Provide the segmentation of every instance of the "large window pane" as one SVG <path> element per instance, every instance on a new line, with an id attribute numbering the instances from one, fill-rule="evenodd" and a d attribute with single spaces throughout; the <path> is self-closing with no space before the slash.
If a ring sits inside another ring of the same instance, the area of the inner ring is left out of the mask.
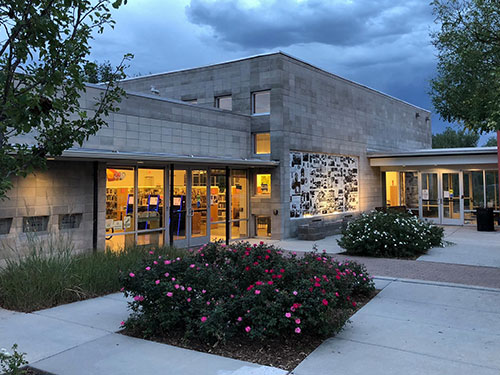
<path id="1" fill-rule="evenodd" d="M 439 218 L 438 192 L 438 175 L 435 173 L 422 173 L 422 210 L 424 218 Z"/>
<path id="2" fill-rule="evenodd" d="M 464 193 L 464 224 L 476 224 L 476 216 L 473 211 L 480 207 L 484 207 L 484 190 L 483 171 L 467 171 L 463 173 Z"/>
<path id="3" fill-rule="evenodd" d="M 246 220 L 239 220 L 241 221 L 236 221 L 231 223 L 231 239 L 245 238 L 248 237 L 248 231 L 247 229 L 248 225 L 248 221 Z"/>
<path id="4" fill-rule="evenodd" d="M 386 204 L 388 207 L 395 206 L 400 206 L 399 191 L 399 172 L 386 172 Z"/>
<path id="5" fill-rule="evenodd" d="M 106 171 L 107 178 L 106 189 L 106 234 L 109 235 L 115 233 L 130 232 L 135 230 L 134 225 L 134 205 L 135 201 L 134 192 L 134 169 L 118 169 L 108 168 Z"/>
<path id="6" fill-rule="evenodd" d="M 141 230 L 164 228 L 163 220 L 164 200 L 164 171 L 160 169 L 138 169 L 138 229 Z"/>
<path id="7" fill-rule="evenodd" d="M 246 171 L 242 170 L 232 170 L 231 173 L 231 219 L 233 220 L 248 219 L 247 200 L 247 180 Z"/>
<path id="8" fill-rule="evenodd" d="M 498 187 L 498 171 L 486 171 L 486 206 L 494 208 L 495 210 L 499 210 L 499 201 L 498 196 L 499 192 Z"/>
<path id="9" fill-rule="evenodd" d="M 162 231 L 157 231 L 153 232 L 139 233 L 137 239 L 137 245 L 142 246 L 150 245 L 159 247 L 163 246 L 164 242 L 164 232 Z"/>
<path id="10" fill-rule="evenodd" d="M 174 179 L 173 183 L 174 187 L 173 192 L 173 200 L 171 222 L 173 239 L 177 240 L 186 238 L 186 218 L 187 208 L 186 206 L 187 202 L 186 198 L 187 188 L 187 170 L 174 170 Z"/>
<path id="11" fill-rule="evenodd" d="M 401 204 L 407 207 L 415 215 L 419 215 L 419 206 L 418 183 L 418 172 L 401 172 Z"/>
<path id="12" fill-rule="evenodd" d="M 271 174 L 257 174 L 256 177 L 256 194 L 259 195 L 270 197 L 271 195 Z"/>
<path id="13" fill-rule="evenodd" d="M 207 170 L 192 170 L 191 206 L 191 237 L 199 237 L 206 236 L 207 232 Z"/>
<path id="14" fill-rule="evenodd" d="M 226 171 L 222 169 L 212 169 L 211 172 L 210 199 L 210 222 L 224 222 L 226 217 Z"/>
<path id="15" fill-rule="evenodd" d="M 254 92 L 252 95 L 252 113 L 255 114 L 265 114 L 270 113 L 270 91 L 262 91 L 258 92 Z"/>
<path id="16" fill-rule="evenodd" d="M 270 133 L 256 133 L 254 137 L 255 147 L 255 154 L 270 154 L 271 150 L 270 137 Z"/>
<path id="17" fill-rule="evenodd" d="M 126 248 L 133 247 L 135 244 L 135 234 L 123 234 L 121 235 L 111 235 L 106 237 L 105 245 L 106 249 L 108 249 L 116 252 L 121 251 Z"/>

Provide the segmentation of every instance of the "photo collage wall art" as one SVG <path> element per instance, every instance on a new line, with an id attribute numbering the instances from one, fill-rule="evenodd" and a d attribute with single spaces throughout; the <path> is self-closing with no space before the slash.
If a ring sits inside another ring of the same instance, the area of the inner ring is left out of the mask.
<path id="1" fill-rule="evenodd" d="M 297 218 L 358 210 L 358 159 L 354 157 L 320 153 L 311 153 L 294 151 L 290 153 L 291 179 L 290 202 L 290 218 Z"/>

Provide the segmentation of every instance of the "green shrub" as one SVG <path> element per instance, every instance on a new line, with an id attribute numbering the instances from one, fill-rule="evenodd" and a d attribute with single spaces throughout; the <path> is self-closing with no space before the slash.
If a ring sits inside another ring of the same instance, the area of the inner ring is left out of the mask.
<path id="1" fill-rule="evenodd" d="M 7 260 L 6 266 L 0 270 L 0 305 L 7 309 L 28 312 L 51 307 L 61 304 L 95 297 L 110 293 L 119 291 L 120 287 L 119 277 L 120 271 L 130 269 L 146 256 L 148 249 L 137 247 L 131 247 L 119 252 L 108 251 L 89 252 L 75 255 L 71 241 L 67 238 L 54 238 L 47 240 L 31 240 L 29 252 L 26 256 Z"/>
<path id="2" fill-rule="evenodd" d="M 4 348 L 0 349 L 0 369 L 4 375 L 22 375 L 27 373 L 23 366 L 27 365 L 28 361 L 25 359 L 26 353 L 22 353 L 17 351 L 18 345 L 14 344 L 11 349 L 12 353 L 10 353 Z"/>
<path id="3" fill-rule="evenodd" d="M 405 213 L 387 212 L 373 212 L 368 214 L 364 214 L 349 223 L 346 229 L 342 232 L 342 236 L 338 243 L 349 255 L 362 255 L 378 257 L 387 257 L 410 258 L 424 254 L 429 249 L 433 247 L 442 246 L 443 238 L 443 228 L 436 226 Z"/>
<path id="4" fill-rule="evenodd" d="M 210 243 L 182 257 L 172 258 L 156 253 L 128 274 L 121 276 L 126 295 L 135 298 L 130 304 L 134 313 L 125 323 L 125 327 L 144 337 L 160 337 L 172 332 L 182 332 L 187 339 L 197 338 L 210 342 L 224 341 L 239 334 L 252 339 L 259 339 L 304 333 L 328 336 L 340 330 L 356 306 L 355 298 L 374 292 L 374 285 L 363 266 L 351 262 L 339 263 L 326 254 L 310 253 L 299 259 L 295 255 L 285 256 L 279 249 L 261 244 L 252 246 L 248 243 L 238 243 L 228 247 L 220 243 Z"/>

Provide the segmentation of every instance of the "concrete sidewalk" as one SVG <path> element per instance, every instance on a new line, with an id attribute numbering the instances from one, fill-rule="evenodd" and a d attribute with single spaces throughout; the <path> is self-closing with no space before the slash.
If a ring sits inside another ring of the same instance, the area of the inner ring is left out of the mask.
<path id="1" fill-rule="evenodd" d="M 337 336 L 324 342 L 292 372 L 296 375 L 317 375 L 337 373 L 383 375 L 464 375 L 468 374 L 483 375 L 499 375 L 500 369 L 500 290 L 484 290 L 455 285 L 446 286 L 433 283 L 406 281 L 392 281 L 376 297 L 351 318 L 352 324 Z"/>
<path id="2" fill-rule="evenodd" d="M 226 358 L 116 334 L 120 327 L 120 322 L 128 317 L 127 301 L 120 293 L 60 306 L 27 314 L 0 309 L 0 348 L 9 348 L 16 342 L 20 351 L 27 353 L 27 359 L 33 367 L 59 375 L 117 375 L 160 374 L 185 375 L 212 374 L 223 375 L 227 374 L 250 375 L 282 375 L 288 372 L 278 369 Z"/>
<path id="3" fill-rule="evenodd" d="M 500 267 L 500 231 L 490 232 L 478 232 L 475 226 L 445 226 L 445 240 L 451 242 L 451 244 L 442 248 L 434 248 L 429 250 L 428 253 L 418 258 L 417 261 L 426 261 L 477 266 L 494 267 Z"/>

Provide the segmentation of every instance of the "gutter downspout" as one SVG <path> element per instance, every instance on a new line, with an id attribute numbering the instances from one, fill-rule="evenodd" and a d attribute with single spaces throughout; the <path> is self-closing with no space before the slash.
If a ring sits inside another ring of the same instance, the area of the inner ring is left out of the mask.
<path id="1" fill-rule="evenodd" d="M 93 164 L 93 229 L 92 247 L 94 252 L 97 251 L 98 237 L 98 163 L 96 160 Z"/>

